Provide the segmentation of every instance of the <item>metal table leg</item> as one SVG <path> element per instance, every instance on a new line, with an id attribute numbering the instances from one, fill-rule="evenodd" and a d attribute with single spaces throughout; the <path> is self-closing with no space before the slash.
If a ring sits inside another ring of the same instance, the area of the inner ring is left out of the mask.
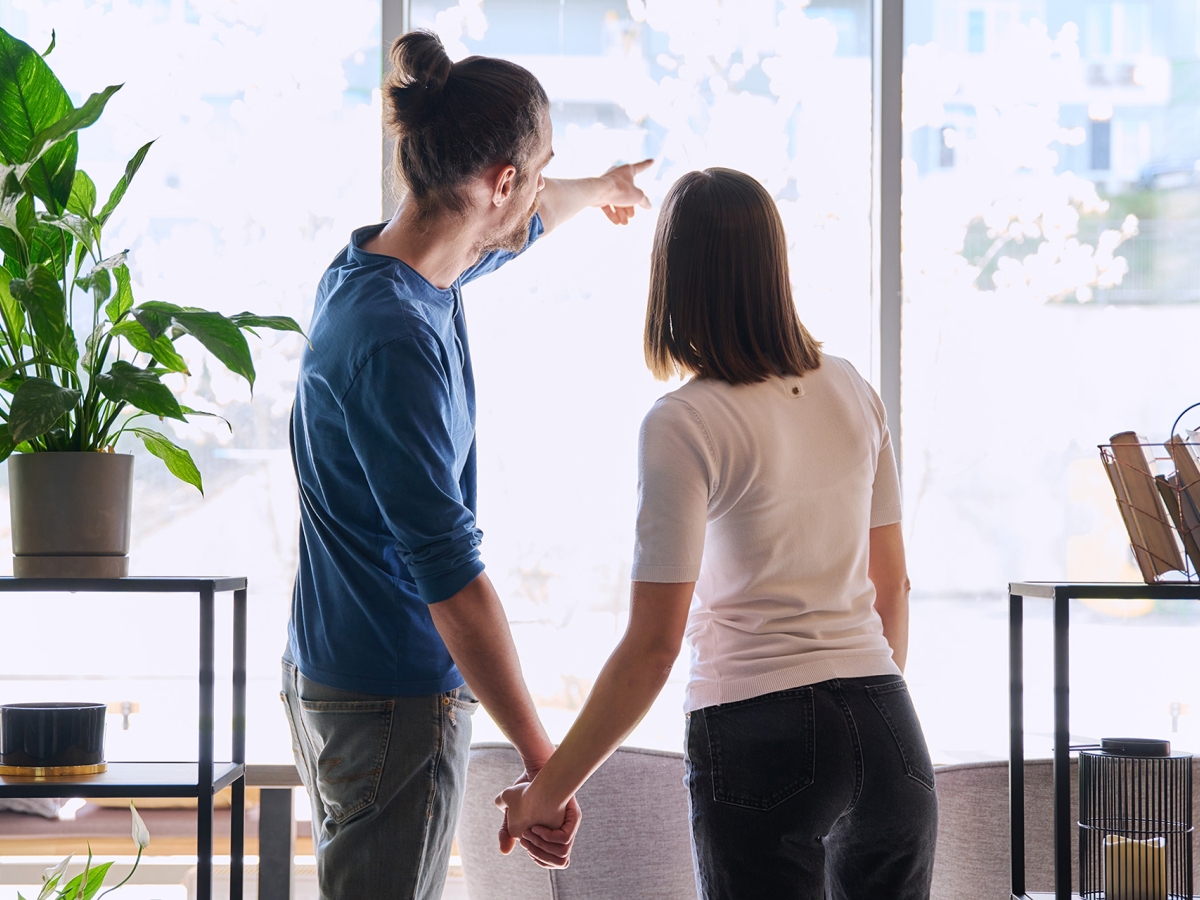
<path id="1" fill-rule="evenodd" d="M 1054 732 L 1053 764 L 1054 816 L 1054 861 L 1056 900 L 1071 900 L 1072 883 L 1071 824 L 1071 801 L 1069 727 L 1069 597 L 1065 591 L 1055 589 L 1053 602 Z"/>
<path id="2" fill-rule="evenodd" d="M 1023 615 L 1024 597 L 1010 593 L 1009 628 L 1010 699 L 1010 737 L 1009 760 L 1011 895 L 1019 897 L 1025 894 L 1024 823 L 1024 777 L 1023 700 Z"/>
<path id="3" fill-rule="evenodd" d="M 295 838 L 296 827 L 293 812 L 293 790 L 289 788 L 263 788 L 260 794 L 259 843 L 259 900 L 290 900 L 293 893 Z"/>
<path id="4" fill-rule="evenodd" d="M 232 747 L 232 762 L 245 765 L 246 726 L 246 684 L 247 614 L 246 589 L 234 591 L 233 604 Z M 246 782 L 244 771 L 242 776 L 232 784 L 231 831 L 230 900 L 242 900 L 244 887 L 244 843 Z"/>
<path id="5" fill-rule="evenodd" d="M 214 589 L 210 586 L 202 588 L 200 595 L 199 650 L 199 716 L 197 840 L 197 900 L 212 900 L 213 813 L 214 735 L 215 646 L 215 612 Z"/>

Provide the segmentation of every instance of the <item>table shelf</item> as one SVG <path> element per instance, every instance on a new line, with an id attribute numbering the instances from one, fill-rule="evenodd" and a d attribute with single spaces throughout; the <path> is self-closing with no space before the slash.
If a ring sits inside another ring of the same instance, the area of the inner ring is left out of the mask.
<path id="1" fill-rule="evenodd" d="M 109 762 L 107 772 L 93 775 L 46 778 L 0 776 L 0 798 L 21 797 L 141 797 L 198 798 L 203 792 L 198 764 L 191 762 Z M 222 790 L 244 775 L 244 763 L 216 762 L 213 766 L 213 793 Z"/>
<path id="2" fill-rule="evenodd" d="M 197 762 L 109 762 L 106 772 L 94 775 L 46 779 L 0 776 L 0 798 L 90 797 L 197 798 L 197 897 L 202 900 L 212 899 L 214 794 L 228 786 L 232 791 L 230 835 L 231 900 L 242 900 L 244 856 L 247 578 L 241 577 L 207 577 L 45 578 L 0 577 L 0 593 L 95 593 L 196 594 L 199 609 L 197 636 L 199 644 Z M 229 763 L 214 760 L 215 659 L 215 594 L 233 593 L 232 676 L 232 728 Z"/>
<path id="3" fill-rule="evenodd" d="M 1070 601 L 1082 599 L 1127 599 L 1200 600 L 1200 584 L 1195 582 L 1141 583 L 1088 583 L 1014 582 L 1009 584 L 1009 616 L 1010 820 L 1011 896 L 1017 900 L 1074 900 L 1080 895 L 1072 891 L 1071 819 L 1070 814 L 1071 788 L 1069 773 L 1071 747 L 1069 722 L 1070 700 Z M 1053 762 L 1053 851 L 1055 891 L 1047 893 L 1025 892 L 1024 753 L 1024 605 L 1027 597 L 1051 600 L 1053 628 L 1053 693 L 1054 727 Z"/>

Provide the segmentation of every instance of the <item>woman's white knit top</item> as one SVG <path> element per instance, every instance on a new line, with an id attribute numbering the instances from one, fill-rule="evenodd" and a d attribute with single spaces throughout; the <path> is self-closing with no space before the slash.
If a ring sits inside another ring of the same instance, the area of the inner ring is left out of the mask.
<path id="1" fill-rule="evenodd" d="M 714 379 L 695 379 L 659 400 L 644 419 L 640 441 L 639 506 L 632 578 L 637 581 L 667 583 L 696 582 L 686 633 L 692 655 L 685 707 L 688 711 L 833 679 L 898 673 L 874 606 L 875 590 L 868 577 L 869 529 L 901 520 L 898 477 L 883 406 L 877 394 L 846 360 L 824 354 L 821 367 L 800 377 L 778 377 L 756 384 L 735 386 Z"/>

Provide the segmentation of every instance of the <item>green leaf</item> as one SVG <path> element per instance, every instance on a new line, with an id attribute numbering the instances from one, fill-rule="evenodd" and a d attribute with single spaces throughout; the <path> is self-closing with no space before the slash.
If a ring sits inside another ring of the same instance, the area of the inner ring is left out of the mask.
<path id="1" fill-rule="evenodd" d="M 135 174 L 140 167 L 154 141 L 152 140 L 141 147 L 128 162 L 123 175 L 114 187 L 97 218 L 100 225 L 105 224 L 125 194 Z"/>
<path id="2" fill-rule="evenodd" d="M 113 863 L 109 862 L 95 867 L 86 869 L 67 884 L 60 900 L 91 900 L 100 889 L 107 874 Z M 86 882 L 83 881 L 86 875 Z"/>
<path id="3" fill-rule="evenodd" d="M 53 223 L 53 219 L 47 222 L 48 217 L 42 217 L 36 224 L 30 244 L 30 264 L 48 266 L 56 280 L 62 280 L 69 252 L 74 241 L 74 236 L 67 230 L 64 235 L 64 229 Z"/>
<path id="4" fill-rule="evenodd" d="M 121 264 L 114 267 L 113 271 L 117 285 L 117 291 L 114 297 L 107 305 L 105 309 L 106 314 L 111 322 L 116 323 L 132 308 L 133 298 L 130 275 L 127 265 Z"/>
<path id="5" fill-rule="evenodd" d="M 111 334 L 126 339 L 133 348 L 140 352 L 151 356 L 168 371 L 191 375 L 184 360 L 178 353 L 169 338 L 165 334 L 153 339 L 141 323 L 134 319 L 128 319 L 112 327 Z"/>
<path id="6" fill-rule="evenodd" d="M 12 440 L 17 444 L 48 432 L 58 419 L 78 404 L 81 394 L 77 391 L 62 387 L 47 379 L 33 377 L 25 380 L 14 394 L 10 409 L 8 423 Z"/>
<path id="7" fill-rule="evenodd" d="M 68 213 L 61 216 L 54 217 L 44 215 L 39 218 L 39 224 L 45 224 L 69 233 L 73 240 L 78 241 L 85 246 L 90 246 L 92 236 L 90 228 L 84 218 L 74 214 Z"/>
<path id="8" fill-rule="evenodd" d="M 56 32 L 53 28 L 52 31 L 51 42 L 45 51 L 41 54 L 43 58 L 47 57 L 55 49 L 56 43 Z"/>
<path id="9" fill-rule="evenodd" d="M 11 279 L 9 287 L 12 294 L 28 312 L 35 335 L 48 349 L 53 359 L 73 369 L 78 360 L 78 350 L 74 336 L 66 322 L 66 303 L 60 286 L 49 270 L 41 266 L 32 266 L 26 279 Z"/>
<path id="10" fill-rule="evenodd" d="M 96 122 L 102 113 L 106 104 L 113 94 L 120 89 L 123 85 L 111 85 L 100 92 L 90 95 L 80 108 L 70 110 L 49 125 L 40 129 L 35 135 L 21 162 L 31 162 L 37 159 L 52 146 Z M 68 199 L 63 201 L 64 207 L 69 199 L 69 190 Z M 72 174 L 72 188 L 74 179 Z"/>
<path id="11" fill-rule="evenodd" d="M 111 255 L 97 263 L 93 270 L 101 269 L 110 270 L 127 263 L 128 250 L 124 250 L 119 253 Z"/>
<path id="12" fill-rule="evenodd" d="M 197 410 L 181 405 L 182 410 L 186 416 L 200 416 L 217 418 L 224 422 L 231 433 L 233 431 L 231 423 L 224 417 L 214 413 Z"/>
<path id="13" fill-rule="evenodd" d="M 88 874 L 87 882 L 81 894 L 81 900 L 91 900 L 103 886 L 104 880 L 109 870 L 114 863 L 108 862 L 102 864 L 91 870 Z"/>
<path id="14" fill-rule="evenodd" d="M 5 269 L 0 269 L 0 316 L 2 316 L 5 330 L 9 336 L 15 338 L 16 345 L 20 347 L 20 337 L 23 332 L 25 320 L 24 312 L 10 291 L 11 274 Z"/>
<path id="15" fill-rule="evenodd" d="M 196 487 L 203 494 L 202 478 L 190 454 L 185 450 L 175 445 L 161 434 L 146 428 L 135 427 L 128 429 L 138 436 L 151 454 L 163 460 L 168 470 L 178 478 Z"/>
<path id="16" fill-rule="evenodd" d="M 260 316 L 247 312 L 243 312 L 230 317 L 233 322 L 240 328 L 265 328 L 280 331 L 289 331 L 304 335 L 303 331 L 296 321 L 290 317 L 284 316 Z"/>
<path id="17" fill-rule="evenodd" d="M 85 171 L 77 169 L 75 174 L 70 196 L 67 203 L 67 210 L 81 217 L 93 217 L 97 195 L 95 184 Z"/>
<path id="18" fill-rule="evenodd" d="M 140 310 L 169 315 L 175 324 L 194 337 L 208 350 L 232 371 L 246 378 L 252 389 L 255 377 L 255 371 L 246 339 L 234 321 L 218 313 L 193 309 L 187 309 L 158 301 L 151 301 L 138 307 L 135 311 L 135 316 Z"/>
<path id="19" fill-rule="evenodd" d="M 144 411 L 155 415 L 187 421 L 176 398 L 168 387 L 162 383 L 157 372 L 137 367 L 118 359 L 112 365 L 109 371 L 98 376 L 96 380 L 101 393 L 112 402 L 127 402 Z"/>
<path id="20" fill-rule="evenodd" d="M 15 261 L 19 259 L 27 264 L 28 246 L 37 222 L 32 197 L 24 191 L 12 169 L 8 168 L 0 183 L 0 251 L 9 259 Z"/>
<path id="21" fill-rule="evenodd" d="M 7 459 L 15 449 L 15 443 L 12 438 L 7 425 L 5 424 L 0 424 L 0 461 Z"/>
<path id="22" fill-rule="evenodd" d="M 169 316 L 152 310 L 145 310 L 139 307 L 132 310 L 132 317 L 141 324 L 155 340 L 166 333 L 171 326 L 171 320 Z"/>
<path id="23" fill-rule="evenodd" d="M 93 295 L 96 310 L 110 297 L 112 287 L 109 269 L 97 267 L 92 270 L 91 277 L 91 288 Z"/>
<path id="24" fill-rule="evenodd" d="M 0 157 L 11 166 L 29 158 L 37 134 L 63 118 L 73 109 L 67 93 L 44 60 L 28 45 L 0 28 Z M 46 150 L 25 177 L 31 191 L 45 203 L 53 213 L 64 208 L 70 196 L 78 150 L 77 135 L 72 134 Z"/>
<path id="25" fill-rule="evenodd" d="M 26 379 L 23 374 L 14 379 L 14 376 L 32 366 L 46 364 L 54 365 L 50 361 L 42 357 L 35 357 L 32 359 L 24 360 L 6 367 L 0 370 L 0 387 L 13 382 L 13 391 Z"/>

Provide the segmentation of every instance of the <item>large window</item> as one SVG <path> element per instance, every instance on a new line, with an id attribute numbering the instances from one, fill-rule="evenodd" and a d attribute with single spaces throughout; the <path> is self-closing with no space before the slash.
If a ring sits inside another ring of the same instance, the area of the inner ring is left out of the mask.
<path id="1" fill-rule="evenodd" d="M 1195 246 L 1200 222 L 1196 191 L 1200 144 L 1196 10 L 1193 3 L 908 0 L 905 20 L 903 254 L 903 436 L 906 530 L 917 599 L 912 670 L 933 744 L 967 757 L 1005 753 L 1004 591 L 1012 580 L 1139 581 L 1124 531 L 1096 447 L 1114 433 L 1131 429 L 1162 442 L 1178 412 L 1197 399 L 1195 339 L 1200 318 Z M 1194 655 L 1196 610 L 1100 602 L 1077 610 L 1073 726 L 1086 738 L 1115 732 L 1169 736 L 1185 747 L 1195 743 L 1199 677 Z M 1047 732 L 1050 696 L 1032 695 L 1030 730 Z M 1139 675 L 1118 674 L 1121 660 L 1134 666 Z M 1047 657 L 1030 647 L 1031 667 Z M 1029 752 L 1048 754 L 1046 741 Z"/>

